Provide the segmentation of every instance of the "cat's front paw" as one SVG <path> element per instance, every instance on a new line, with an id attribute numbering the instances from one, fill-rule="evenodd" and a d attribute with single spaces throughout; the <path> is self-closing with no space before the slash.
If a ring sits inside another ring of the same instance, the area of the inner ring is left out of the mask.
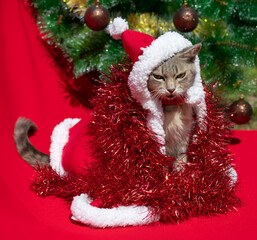
<path id="1" fill-rule="evenodd" d="M 174 169 L 176 172 L 183 171 L 185 168 L 186 163 L 187 165 L 187 156 L 186 154 L 183 154 L 179 155 L 177 158 L 176 156 L 176 160 L 173 164 Z"/>

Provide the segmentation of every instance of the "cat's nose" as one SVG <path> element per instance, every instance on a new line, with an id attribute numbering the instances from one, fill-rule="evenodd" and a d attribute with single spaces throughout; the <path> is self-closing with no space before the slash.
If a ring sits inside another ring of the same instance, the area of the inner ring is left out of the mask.
<path id="1" fill-rule="evenodd" d="M 175 90 L 176 89 L 168 89 L 168 91 L 172 94 Z"/>

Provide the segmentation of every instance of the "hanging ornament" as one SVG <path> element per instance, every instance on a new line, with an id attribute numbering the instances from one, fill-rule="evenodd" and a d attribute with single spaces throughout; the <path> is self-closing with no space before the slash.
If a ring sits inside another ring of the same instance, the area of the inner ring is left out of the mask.
<path id="1" fill-rule="evenodd" d="M 229 116 L 231 121 L 237 124 L 245 124 L 249 122 L 252 116 L 253 112 L 253 110 L 250 104 L 241 97 L 236 101 L 231 104 L 229 108 Z"/>
<path id="2" fill-rule="evenodd" d="M 99 31 L 102 30 L 109 24 L 110 20 L 110 15 L 108 10 L 101 5 L 96 1 L 95 0 L 95 5 L 90 6 L 86 11 L 84 18 L 84 21 L 89 28 L 95 31 Z"/>
<path id="3" fill-rule="evenodd" d="M 193 30 L 197 27 L 199 21 L 197 12 L 195 10 L 188 6 L 187 1 L 185 1 L 184 0 L 183 7 L 177 10 L 174 14 L 173 18 L 173 22 L 175 26 L 177 29 L 178 30 L 182 32 L 189 32 Z"/>

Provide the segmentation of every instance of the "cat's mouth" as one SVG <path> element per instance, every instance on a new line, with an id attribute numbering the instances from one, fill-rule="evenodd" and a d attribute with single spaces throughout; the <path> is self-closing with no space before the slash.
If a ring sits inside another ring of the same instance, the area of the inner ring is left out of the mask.
<path id="1" fill-rule="evenodd" d="M 166 95 L 161 98 L 162 104 L 165 105 L 174 105 L 181 104 L 185 101 L 184 97 L 179 95 L 173 94 L 168 94 L 170 95 Z"/>
<path id="2" fill-rule="evenodd" d="M 162 96 L 162 100 L 172 100 L 176 98 L 180 98 L 179 97 L 177 94 L 171 93 L 173 94 L 167 94 Z"/>
<path id="3" fill-rule="evenodd" d="M 171 94 L 165 97 L 168 99 L 174 99 L 176 96 L 177 95 Z"/>

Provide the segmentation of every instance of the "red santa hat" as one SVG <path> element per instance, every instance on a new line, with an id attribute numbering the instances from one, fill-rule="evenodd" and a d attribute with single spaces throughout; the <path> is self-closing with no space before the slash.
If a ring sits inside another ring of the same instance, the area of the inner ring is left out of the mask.
<path id="1" fill-rule="evenodd" d="M 145 48 L 149 46 L 156 39 L 151 36 L 147 34 L 141 33 L 136 31 L 128 30 L 128 23 L 123 19 L 119 17 L 118 17 L 114 19 L 113 24 L 109 25 L 108 29 L 112 37 L 117 40 L 122 38 L 122 41 L 124 48 L 126 52 L 130 57 L 133 62 L 134 63 L 138 61 L 138 58 L 143 52 L 142 48 Z"/>
<path id="2" fill-rule="evenodd" d="M 143 108 L 149 111 L 147 118 L 149 128 L 155 133 L 161 144 L 165 144 L 165 135 L 163 127 L 163 122 L 164 116 L 161 101 L 153 100 L 147 86 L 147 81 L 151 72 L 162 63 L 179 52 L 188 47 L 192 46 L 192 43 L 177 32 L 168 32 L 164 34 L 156 39 L 149 35 L 135 31 L 128 30 L 128 23 L 123 19 L 118 16 L 108 28 L 110 35 L 116 40 L 121 39 L 126 52 L 130 57 L 134 64 L 128 79 L 128 83 L 132 96 L 141 104 Z M 196 56 L 195 61 L 196 74 L 193 85 L 187 90 L 185 102 L 194 106 L 195 111 L 198 117 L 198 120 L 203 130 L 204 128 L 204 118 L 206 115 L 206 110 L 205 97 L 200 72 L 200 65 L 198 56 Z M 161 152 L 165 153 L 165 148 L 163 147 Z"/>

